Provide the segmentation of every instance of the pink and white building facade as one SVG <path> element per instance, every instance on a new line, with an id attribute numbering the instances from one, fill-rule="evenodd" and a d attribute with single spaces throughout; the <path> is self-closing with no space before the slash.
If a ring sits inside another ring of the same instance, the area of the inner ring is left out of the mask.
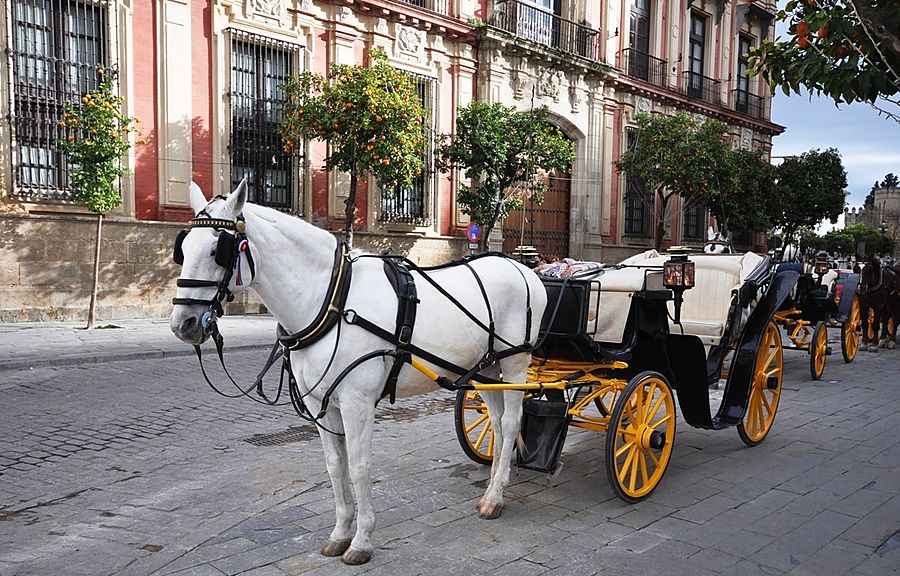
<path id="1" fill-rule="evenodd" d="M 613 163 L 627 146 L 636 111 L 671 113 L 678 110 L 727 122 L 735 145 L 770 150 L 771 138 L 783 129 L 769 121 L 770 96 L 760 80 L 747 76 L 744 50 L 773 34 L 774 6 L 768 0 L 739 4 L 722 0 L 229 0 L 7 0 L 0 14 L 0 217 L 16 245 L 0 259 L 0 291 L 10 303 L 0 320 L 67 318 L 79 315 L 84 288 L 77 255 L 55 248 L 54 239 L 89 225 L 89 214 L 67 200 L 67 167 L 55 144 L 64 135 L 57 126 L 62 104 L 91 88 L 95 63 L 117 66 L 127 114 L 138 117 L 151 144 L 136 144 L 128 161 L 131 174 L 122 181 L 123 206 L 108 216 L 112 227 L 104 274 L 123 296 L 105 310 L 107 316 L 165 314 L 168 282 L 177 271 L 167 260 L 170 239 L 190 216 L 187 184 L 194 179 L 209 194 L 228 193 L 241 178 L 249 178 L 252 199 L 338 231 L 343 227 L 343 201 L 350 188 L 346 174 L 323 171 L 326 143 L 308 142 L 303 155 L 285 155 L 274 128 L 280 119 L 281 84 L 288 75 L 304 70 L 326 73 L 331 65 L 363 63 L 367 48 L 383 47 L 394 66 L 410 74 L 428 112 L 432 144 L 453 130 L 457 109 L 475 98 L 519 107 L 548 106 L 552 122 L 574 141 L 578 155 L 568 174 L 559 175 L 546 207 L 526 207 L 520 222 L 529 222 L 529 236 L 512 218 L 503 227 L 506 244 L 555 242 L 556 252 L 583 259 L 613 261 L 651 245 L 653 203 L 640 186 L 614 171 Z M 465 254 L 463 231 L 467 221 L 454 201 L 461 175 L 436 171 L 429 149 L 426 171 L 410 189 L 384 191 L 374 181 L 362 181 L 358 192 L 358 244 L 380 251 L 389 247 L 427 264 Z M 667 244 L 700 242 L 709 218 L 701 208 L 675 204 L 668 218 Z M 55 316 L 40 309 L 52 301 Z M 128 306 L 126 295 L 140 302 Z"/>

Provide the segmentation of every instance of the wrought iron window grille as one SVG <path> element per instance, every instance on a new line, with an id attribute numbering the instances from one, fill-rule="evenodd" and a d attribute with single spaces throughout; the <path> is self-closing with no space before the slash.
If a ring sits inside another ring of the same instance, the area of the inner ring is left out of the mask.
<path id="1" fill-rule="evenodd" d="M 70 199 L 69 167 L 64 155 L 57 149 L 57 142 L 68 137 L 74 129 L 58 125 L 66 102 L 78 102 L 82 95 L 100 85 L 96 65 L 112 66 L 114 51 L 109 46 L 117 41 L 118 33 L 117 3 L 103 0 L 12 0 L 5 7 L 12 34 L 8 51 L 12 65 L 11 120 L 15 152 L 13 159 L 13 187 L 20 199 L 26 201 L 67 203 Z"/>
<path id="2" fill-rule="evenodd" d="M 301 46 L 260 35 L 234 29 L 227 29 L 226 33 L 230 39 L 230 84 L 227 95 L 230 106 L 230 137 L 228 149 L 230 155 L 232 188 L 236 187 L 245 176 L 248 182 L 248 197 L 250 201 L 282 211 L 298 215 L 302 215 L 301 182 L 298 168 L 300 157 L 284 150 L 278 130 L 287 100 L 282 87 L 295 71 L 300 59 Z"/>
<path id="3" fill-rule="evenodd" d="M 433 116 L 436 80 L 431 77 L 411 72 L 407 72 L 415 87 L 418 96 L 426 114 L 426 144 L 423 158 L 425 165 L 422 174 L 415 178 L 411 186 L 397 186 L 381 190 L 381 203 L 379 217 L 380 222 L 421 226 L 430 226 L 433 222 L 428 207 L 434 172 L 433 164 L 434 142 Z"/>
<path id="4" fill-rule="evenodd" d="M 626 175 L 626 188 L 623 202 L 624 214 L 624 236 L 643 239 L 650 238 L 652 209 L 654 205 L 653 200 L 648 193 L 644 184 L 636 177 Z M 628 150 L 635 150 L 638 146 L 636 129 L 632 127 L 626 127 L 626 144 Z"/>

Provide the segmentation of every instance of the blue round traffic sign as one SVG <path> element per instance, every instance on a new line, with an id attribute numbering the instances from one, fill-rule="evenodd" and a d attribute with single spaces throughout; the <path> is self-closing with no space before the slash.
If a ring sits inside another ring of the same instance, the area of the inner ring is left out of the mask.
<path id="1" fill-rule="evenodd" d="M 482 235 L 482 231 L 480 225 L 475 222 L 470 222 L 466 229 L 466 235 L 470 243 L 477 243 L 480 239 Z"/>

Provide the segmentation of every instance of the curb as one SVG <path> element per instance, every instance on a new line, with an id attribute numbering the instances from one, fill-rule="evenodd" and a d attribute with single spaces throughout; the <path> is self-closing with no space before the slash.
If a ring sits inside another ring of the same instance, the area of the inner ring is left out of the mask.
<path id="1" fill-rule="evenodd" d="M 58 358 L 42 358 L 38 360 L 33 357 L 6 361 L 0 361 L 0 372 L 50 366 L 55 367 L 113 362 L 195 356 L 195 351 L 191 348 L 182 350 L 155 350 L 135 352 L 102 354 L 89 354 L 82 356 L 66 356 Z M 255 344 L 226 346 L 223 352 L 242 352 L 263 349 L 268 350 L 272 348 L 273 342 L 263 344 Z"/>

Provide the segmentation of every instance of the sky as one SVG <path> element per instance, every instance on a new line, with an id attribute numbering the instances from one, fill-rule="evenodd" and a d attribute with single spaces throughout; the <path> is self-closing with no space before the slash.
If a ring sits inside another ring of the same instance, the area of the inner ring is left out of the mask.
<path id="1" fill-rule="evenodd" d="M 772 157 L 795 155 L 814 149 L 836 148 L 840 153 L 847 175 L 849 195 L 846 200 L 848 207 L 860 207 L 876 180 L 881 181 L 888 172 L 900 175 L 900 123 L 877 114 L 876 110 L 867 104 L 857 103 L 836 107 L 832 99 L 805 95 L 792 95 L 788 97 L 779 91 L 774 97 L 772 105 L 772 121 L 785 127 L 784 134 L 773 138 Z M 897 110 L 897 105 L 887 102 L 881 105 L 889 110 Z"/>

